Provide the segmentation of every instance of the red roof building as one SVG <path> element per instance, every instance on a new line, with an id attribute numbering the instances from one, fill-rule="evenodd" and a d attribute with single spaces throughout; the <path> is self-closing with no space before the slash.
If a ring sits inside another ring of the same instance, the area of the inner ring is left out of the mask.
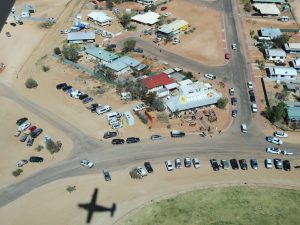
<path id="1" fill-rule="evenodd" d="M 158 87 L 167 85 L 175 82 L 172 78 L 168 77 L 168 75 L 164 73 L 159 73 L 159 74 L 145 78 L 142 80 L 144 84 L 145 84 L 148 89 L 152 89 Z"/>

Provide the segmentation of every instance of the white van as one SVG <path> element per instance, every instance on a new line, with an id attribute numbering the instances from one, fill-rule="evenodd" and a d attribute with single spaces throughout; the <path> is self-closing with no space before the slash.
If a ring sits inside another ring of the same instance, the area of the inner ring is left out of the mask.
<path id="1" fill-rule="evenodd" d="M 99 107 L 96 109 L 96 113 L 100 115 L 104 113 L 108 112 L 112 109 L 111 108 L 109 105 L 106 105 Z"/>
<path id="2" fill-rule="evenodd" d="M 107 114 L 107 120 L 109 121 L 114 118 L 120 118 L 122 115 L 118 112 L 111 112 Z"/>
<path id="3" fill-rule="evenodd" d="M 243 133 L 247 133 L 247 128 L 246 124 L 241 124 L 241 130 Z"/>
<path id="4" fill-rule="evenodd" d="M 282 22 L 288 22 L 289 21 L 289 17 L 287 16 L 282 16 L 278 19 Z"/>

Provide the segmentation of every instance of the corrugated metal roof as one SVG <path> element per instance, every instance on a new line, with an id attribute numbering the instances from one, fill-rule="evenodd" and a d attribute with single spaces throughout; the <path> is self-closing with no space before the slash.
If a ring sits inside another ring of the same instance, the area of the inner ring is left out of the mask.
<path id="1" fill-rule="evenodd" d="M 101 48 L 96 47 L 92 47 L 90 48 L 86 48 L 86 53 L 95 57 L 98 59 L 108 62 L 109 62 L 118 58 L 118 56 L 112 53 Z"/>
<path id="2" fill-rule="evenodd" d="M 252 0 L 253 3 L 281 3 L 279 4 L 284 3 L 287 1 L 283 0 Z"/>
<path id="3" fill-rule="evenodd" d="M 139 65 L 140 63 L 141 62 L 133 58 L 126 55 L 121 57 L 117 60 L 123 61 L 122 62 L 131 67 L 135 67 Z"/>
<path id="4" fill-rule="evenodd" d="M 291 119 L 300 120 L 300 106 L 287 106 L 287 110 L 288 118 Z"/>
<path id="5" fill-rule="evenodd" d="M 189 23 L 184 20 L 176 20 L 174 21 L 169 24 L 162 25 L 160 29 L 159 28 L 159 32 L 161 28 L 164 29 L 168 29 L 172 31 L 176 31 L 185 26 L 188 25 L 188 24 Z"/>
<path id="6" fill-rule="evenodd" d="M 286 52 L 284 50 L 277 48 L 279 49 L 266 49 L 265 51 L 266 55 L 270 56 L 285 57 L 286 57 Z"/>
<path id="7" fill-rule="evenodd" d="M 127 65 L 121 61 L 117 60 L 116 60 L 112 62 L 107 64 L 106 67 L 107 67 L 117 72 L 118 72 L 126 68 L 128 68 L 128 65 Z"/>
<path id="8" fill-rule="evenodd" d="M 68 41 L 72 41 L 89 40 L 95 40 L 95 32 L 71 32 L 67 34 L 67 39 Z"/>
<path id="9" fill-rule="evenodd" d="M 88 17 L 90 17 L 92 19 L 101 23 L 113 21 L 111 20 L 113 19 L 106 14 L 102 12 L 96 12 L 94 11 L 90 13 L 89 12 Z"/>
<path id="10" fill-rule="evenodd" d="M 137 15 L 132 17 L 131 20 L 145 24 L 152 25 L 158 22 L 159 20 L 160 15 L 157 13 L 150 11 L 148 12 L 143 14 L 139 14 Z"/>
<path id="11" fill-rule="evenodd" d="M 261 36 L 266 37 L 270 37 L 272 39 L 278 37 L 282 34 L 279 28 L 261 28 L 260 33 L 261 31 Z"/>
<path id="12" fill-rule="evenodd" d="M 253 7 L 257 9 L 261 14 L 266 15 L 280 15 L 280 11 L 279 10 L 275 4 L 266 4 L 256 3 L 258 4 L 253 4 Z"/>

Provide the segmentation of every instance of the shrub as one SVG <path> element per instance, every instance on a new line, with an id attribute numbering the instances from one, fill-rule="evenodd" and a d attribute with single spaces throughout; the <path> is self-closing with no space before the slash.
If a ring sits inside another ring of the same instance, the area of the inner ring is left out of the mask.
<path id="1" fill-rule="evenodd" d="M 43 72 L 46 72 L 50 70 L 50 67 L 45 65 L 43 65 L 42 68 Z"/>
<path id="2" fill-rule="evenodd" d="M 16 170 L 12 172 L 13 176 L 17 177 L 18 176 L 24 171 L 21 169 L 16 169 Z"/>
<path id="3" fill-rule="evenodd" d="M 135 113 L 142 122 L 142 123 L 147 124 L 148 122 L 148 118 L 144 115 L 143 115 L 138 111 L 135 112 Z"/>
<path id="4" fill-rule="evenodd" d="M 244 10 L 247 12 L 251 12 L 251 3 L 248 2 L 244 4 Z"/>
<path id="5" fill-rule="evenodd" d="M 49 140 L 46 144 L 46 148 L 48 149 L 51 154 L 53 154 L 59 152 L 62 146 L 62 145 L 61 141 L 53 142 L 55 141 Z"/>
<path id="6" fill-rule="evenodd" d="M 70 193 L 76 190 L 76 186 L 70 186 L 70 185 L 65 189 Z"/>
<path id="7" fill-rule="evenodd" d="M 164 113 L 159 113 L 157 117 L 158 117 L 158 120 L 162 123 L 169 123 L 169 119 L 168 115 L 167 115 Z"/>
<path id="8" fill-rule="evenodd" d="M 41 145 L 39 145 L 34 149 L 39 152 L 43 149 L 45 148 Z"/>
<path id="9" fill-rule="evenodd" d="M 49 28 L 55 23 L 53 22 L 43 22 L 45 23 L 41 23 L 40 26 L 42 28 L 48 29 Z"/>
<path id="10" fill-rule="evenodd" d="M 130 177 L 134 179 L 142 179 L 142 177 L 138 172 L 137 168 L 133 168 L 129 173 Z"/>
<path id="11" fill-rule="evenodd" d="M 228 99 L 224 97 L 220 98 L 216 104 L 217 107 L 221 109 L 224 109 L 226 106 L 228 102 Z"/>
<path id="12" fill-rule="evenodd" d="M 171 125 L 169 123 L 167 126 L 167 129 L 170 129 L 171 127 Z"/>
<path id="13" fill-rule="evenodd" d="M 33 89 L 31 88 L 36 88 L 38 85 L 37 81 L 33 80 L 35 79 L 30 78 L 26 80 L 25 84 L 26 88 Z"/>
<path id="14" fill-rule="evenodd" d="M 60 55 L 61 53 L 61 49 L 59 47 L 55 47 L 54 49 L 54 53 L 57 55 Z"/>

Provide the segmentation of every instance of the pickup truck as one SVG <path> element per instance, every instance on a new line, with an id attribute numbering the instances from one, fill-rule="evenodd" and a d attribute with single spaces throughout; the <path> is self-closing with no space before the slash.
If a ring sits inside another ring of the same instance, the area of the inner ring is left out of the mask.
<path id="1" fill-rule="evenodd" d="M 184 137 L 185 135 L 185 133 L 177 130 L 172 130 L 170 133 L 171 137 Z"/>

